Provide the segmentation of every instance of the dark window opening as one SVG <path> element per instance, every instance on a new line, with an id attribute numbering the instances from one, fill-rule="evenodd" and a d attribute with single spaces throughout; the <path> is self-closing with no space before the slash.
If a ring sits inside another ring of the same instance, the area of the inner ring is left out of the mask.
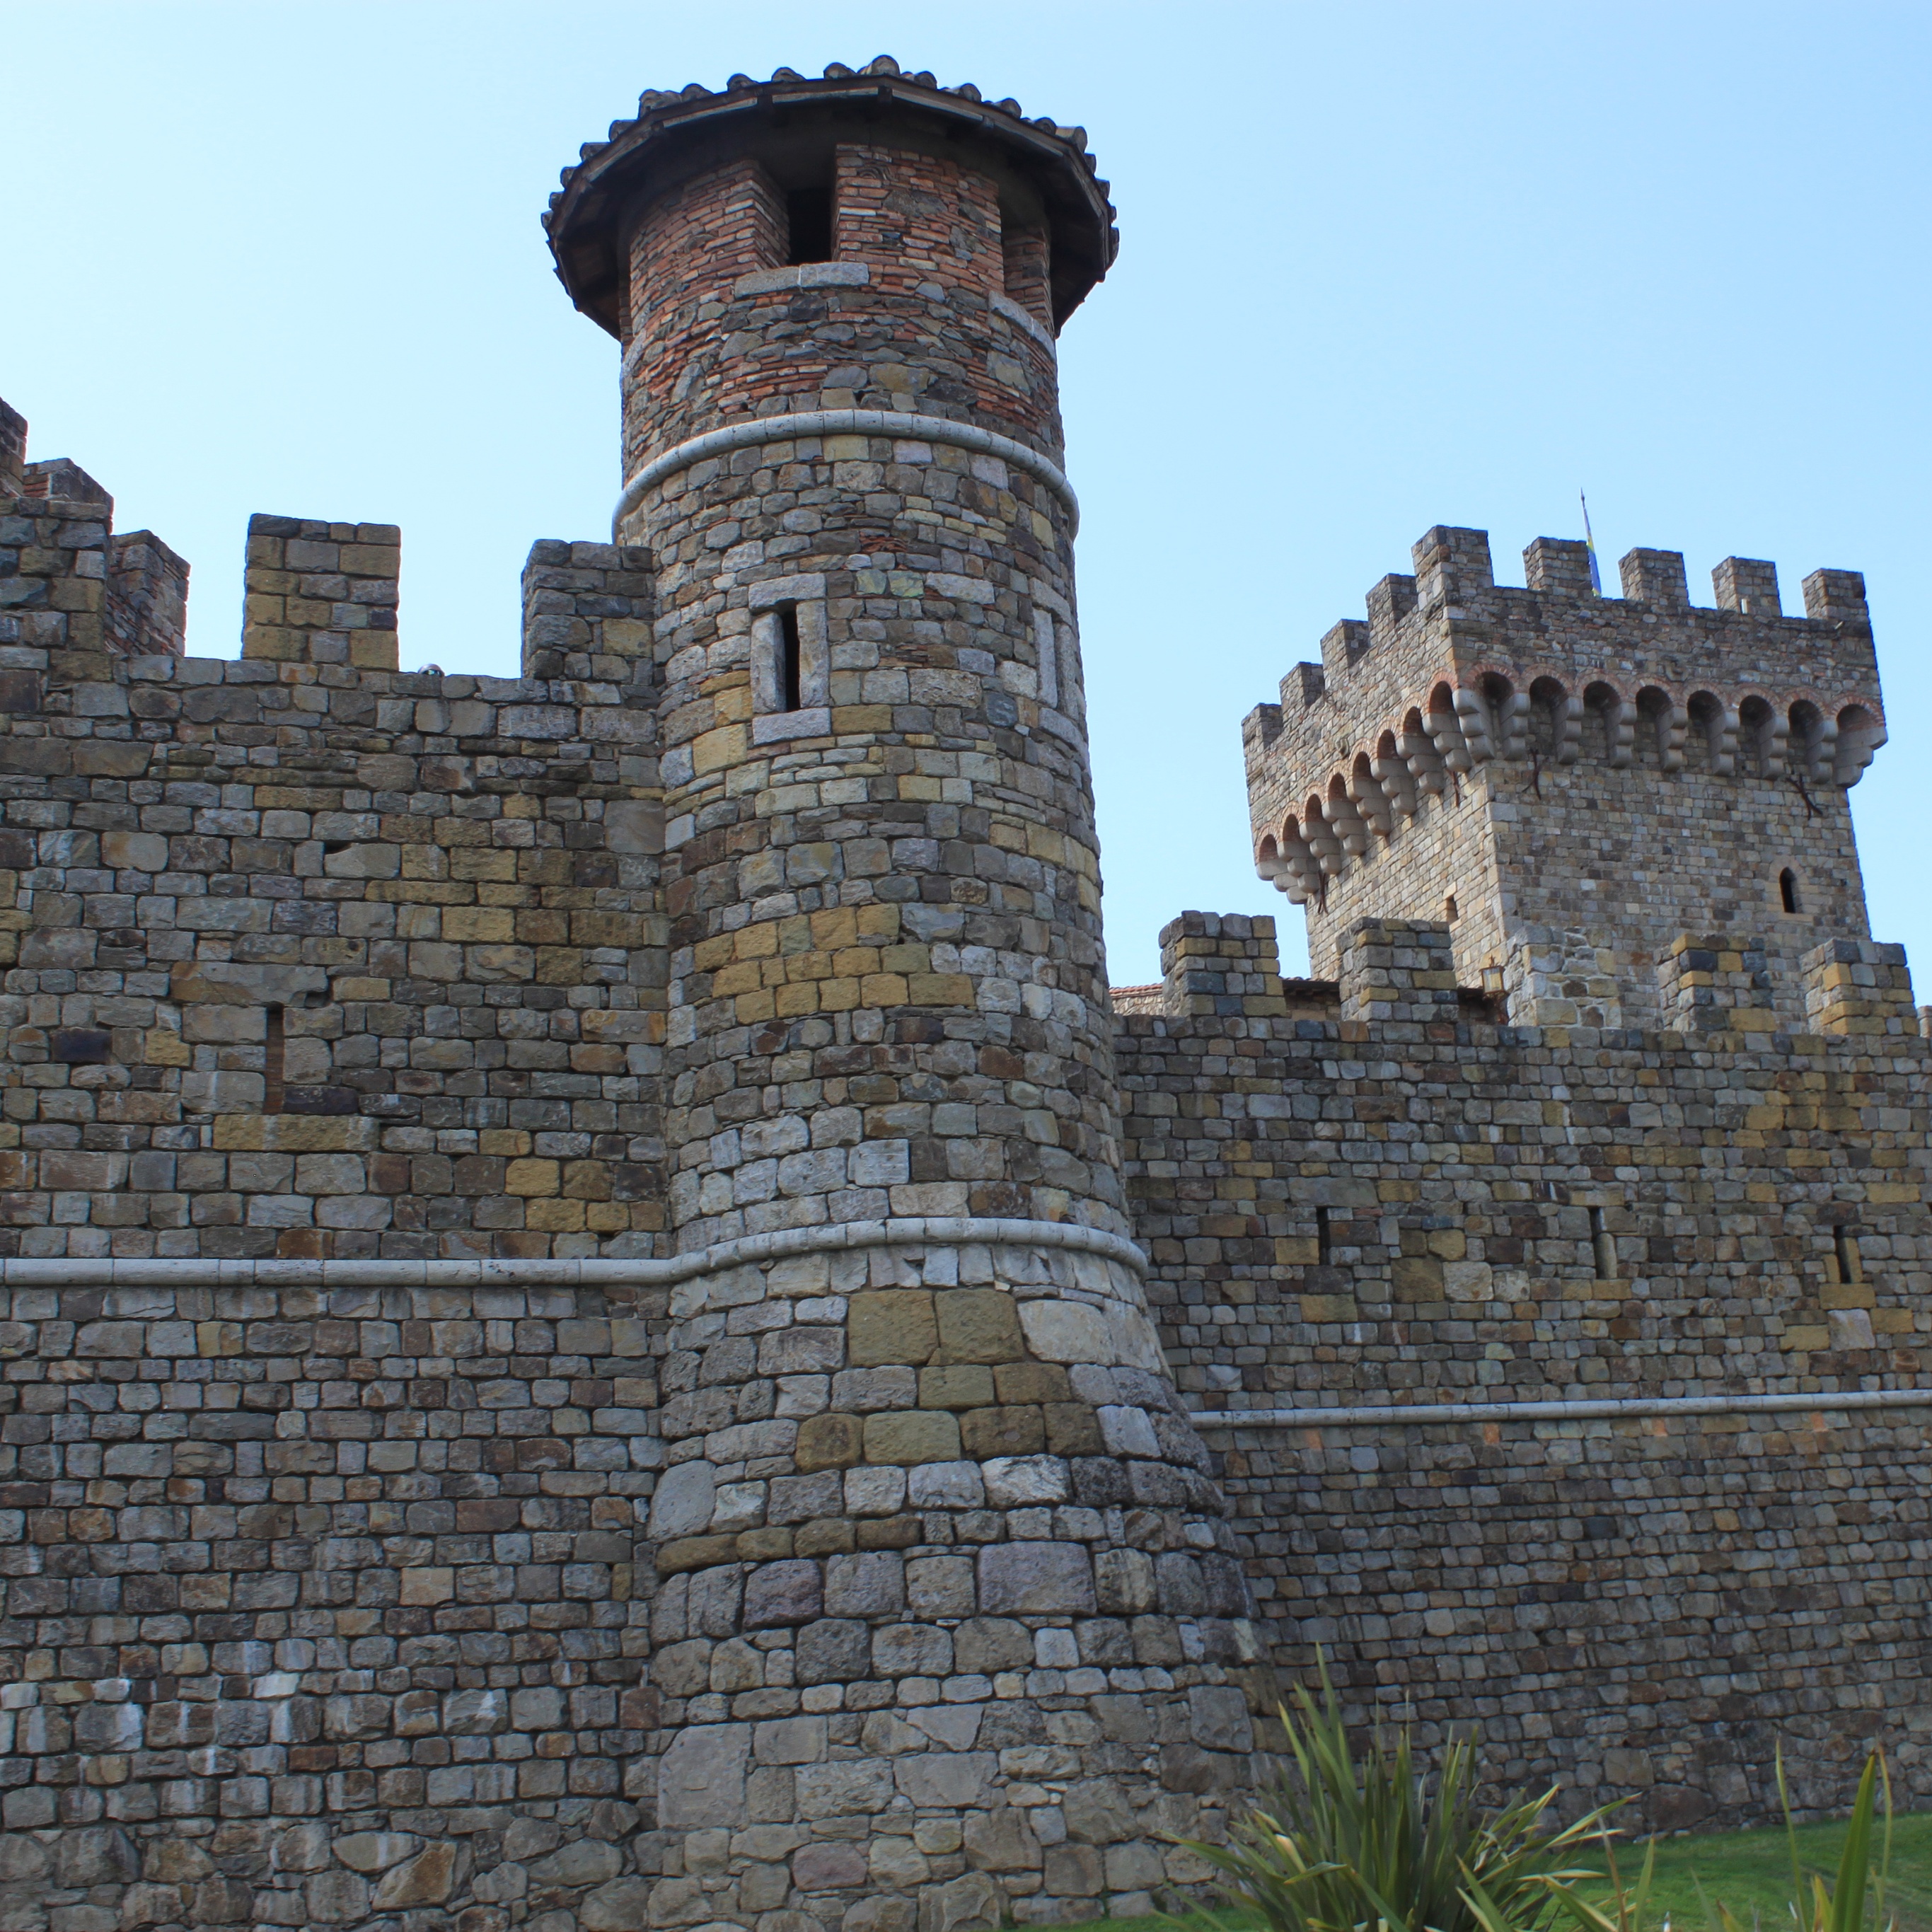
<path id="1" fill-rule="evenodd" d="M 1592 1207 L 1588 1210 L 1590 1229 L 1597 1279 L 1607 1280 L 1617 1278 L 1617 1258 L 1614 1238 L 1606 1229 L 1604 1211 L 1600 1207 Z"/>
<path id="2" fill-rule="evenodd" d="M 1778 884 L 1783 910 L 1788 914 L 1797 914 L 1800 910 L 1797 880 L 1794 872 L 1787 867 L 1780 872 Z"/>
<path id="3" fill-rule="evenodd" d="M 798 614 L 795 605 L 781 606 L 777 611 L 778 628 L 778 659 L 776 668 L 780 710 L 793 712 L 802 708 L 801 645 Z"/>
<path id="4" fill-rule="evenodd" d="M 1331 1210 L 1328 1206 L 1320 1206 L 1316 1211 L 1318 1264 L 1326 1267 L 1330 1264 L 1333 1237 L 1331 1225 Z"/>
<path id="5" fill-rule="evenodd" d="M 1850 1226 L 1840 1223 L 1834 1230 L 1834 1246 L 1840 1284 L 1857 1283 L 1863 1280 L 1861 1257 L 1857 1234 Z"/>
<path id="6" fill-rule="evenodd" d="M 787 196 L 790 264 L 830 261 L 833 254 L 834 197 L 830 184 L 791 190 Z"/>
<path id="7" fill-rule="evenodd" d="M 1444 905 L 1445 922 L 1450 923 L 1456 922 L 1459 917 L 1459 909 L 1456 898 L 1453 893 L 1445 897 Z"/>
<path id="8" fill-rule="evenodd" d="M 265 1088 L 263 1106 L 264 1114 L 279 1114 L 285 1109 L 285 1022 L 284 1010 L 278 1006 L 267 1009 L 264 1064 Z"/>

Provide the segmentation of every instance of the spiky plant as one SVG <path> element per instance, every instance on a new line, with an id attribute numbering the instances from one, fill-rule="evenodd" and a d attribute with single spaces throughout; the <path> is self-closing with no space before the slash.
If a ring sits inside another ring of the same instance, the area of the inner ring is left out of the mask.
<path id="1" fill-rule="evenodd" d="M 1594 1874 L 1558 1867 L 1604 1830 L 1605 1807 L 1560 1828 L 1541 1822 L 1556 1794 L 1512 1797 L 1492 1809 L 1478 1802 L 1474 1750 L 1467 1738 L 1453 1739 L 1440 1754 L 1432 1790 L 1418 1772 L 1406 1726 L 1390 1742 L 1372 1737 L 1359 1756 L 1352 1748 L 1338 1699 L 1324 1666 L 1319 1702 L 1305 1685 L 1294 1692 L 1300 1715 L 1280 1712 L 1294 1768 L 1222 1846 L 1194 1843 L 1190 1848 L 1218 1870 L 1223 1895 L 1258 1917 L 1270 1932 L 1541 1932 L 1564 1913 L 1569 1888 Z"/>

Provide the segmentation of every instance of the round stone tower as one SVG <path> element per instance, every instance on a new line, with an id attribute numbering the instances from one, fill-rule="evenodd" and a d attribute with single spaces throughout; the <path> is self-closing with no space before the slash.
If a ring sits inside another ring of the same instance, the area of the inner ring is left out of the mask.
<path id="1" fill-rule="evenodd" d="M 690 1271 L 667 1310 L 657 1412 L 664 1459 L 647 1526 L 656 1575 L 649 1678 L 658 1724 L 631 1789 L 655 1814 L 639 1858 L 655 1878 L 651 1922 L 929 1931 L 1086 1918 L 1200 1874 L 1165 1836 L 1199 1830 L 1247 1773 L 1260 1680 L 1240 1575 L 1202 1448 L 1177 1404 L 1146 1311 L 1124 1198 L 1073 578 L 1074 498 L 1062 470 L 1055 334 L 1112 259 L 1112 214 L 1083 135 L 878 59 L 864 69 L 653 94 L 566 173 L 548 224 L 560 275 L 578 306 L 622 340 L 625 476 L 615 534 L 650 558 L 668 946 L 664 1108 L 669 1249 Z"/>

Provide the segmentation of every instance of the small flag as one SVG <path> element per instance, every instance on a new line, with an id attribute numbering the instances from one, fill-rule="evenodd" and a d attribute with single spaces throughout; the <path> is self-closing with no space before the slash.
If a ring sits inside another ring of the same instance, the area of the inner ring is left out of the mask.
<path id="1" fill-rule="evenodd" d="M 1587 498 L 1580 491 L 1580 502 L 1582 506 L 1590 579 L 1593 595 L 1600 597 L 1603 595 L 1598 563 L 1588 514 Z"/>

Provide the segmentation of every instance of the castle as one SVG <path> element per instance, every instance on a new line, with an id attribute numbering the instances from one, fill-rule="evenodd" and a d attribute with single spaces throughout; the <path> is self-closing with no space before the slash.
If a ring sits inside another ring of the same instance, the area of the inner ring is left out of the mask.
<path id="1" fill-rule="evenodd" d="M 879 61 L 654 94 L 566 170 L 545 224 L 566 292 L 621 345 L 625 482 L 610 542 L 539 542 L 525 571 L 520 678 L 398 669 L 397 530 L 270 515 L 250 524 L 241 657 L 183 655 L 187 566 L 70 461 L 28 461 L 23 422 L 0 410 L 0 1899 L 68 1931 L 212 1924 L 548 1931 L 958 1932 L 1141 1911 L 1207 1875 L 1179 1839 L 1218 1834 L 1263 1768 L 1279 1681 L 1326 1655 L 1358 1715 L 1480 1726 L 1498 1783 L 1558 1782 L 1564 1805 L 1627 1796 L 1660 1828 L 1759 1816 L 1780 1742 L 1804 1805 L 1832 1805 L 1877 1737 L 1906 1802 L 1928 1798 L 1926 1055 L 1901 951 L 1868 938 L 1846 794 L 1885 736 L 1862 580 L 1820 571 L 1788 619 L 1769 564 L 1729 559 L 1704 609 L 1671 553 L 1634 552 L 1618 598 L 1596 596 L 1580 546 L 1539 540 L 1522 590 L 1496 585 L 1482 532 L 1438 529 L 1244 727 L 1257 866 L 1308 912 L 1316 979 L 1283 980 L 1269 920 L 1186 913 L 1163 933 L 1161 984 L 1108 992 L 1056 364 L 1058 330 L 1113 259 L 1114 214 L 1082 133 Z"/>

